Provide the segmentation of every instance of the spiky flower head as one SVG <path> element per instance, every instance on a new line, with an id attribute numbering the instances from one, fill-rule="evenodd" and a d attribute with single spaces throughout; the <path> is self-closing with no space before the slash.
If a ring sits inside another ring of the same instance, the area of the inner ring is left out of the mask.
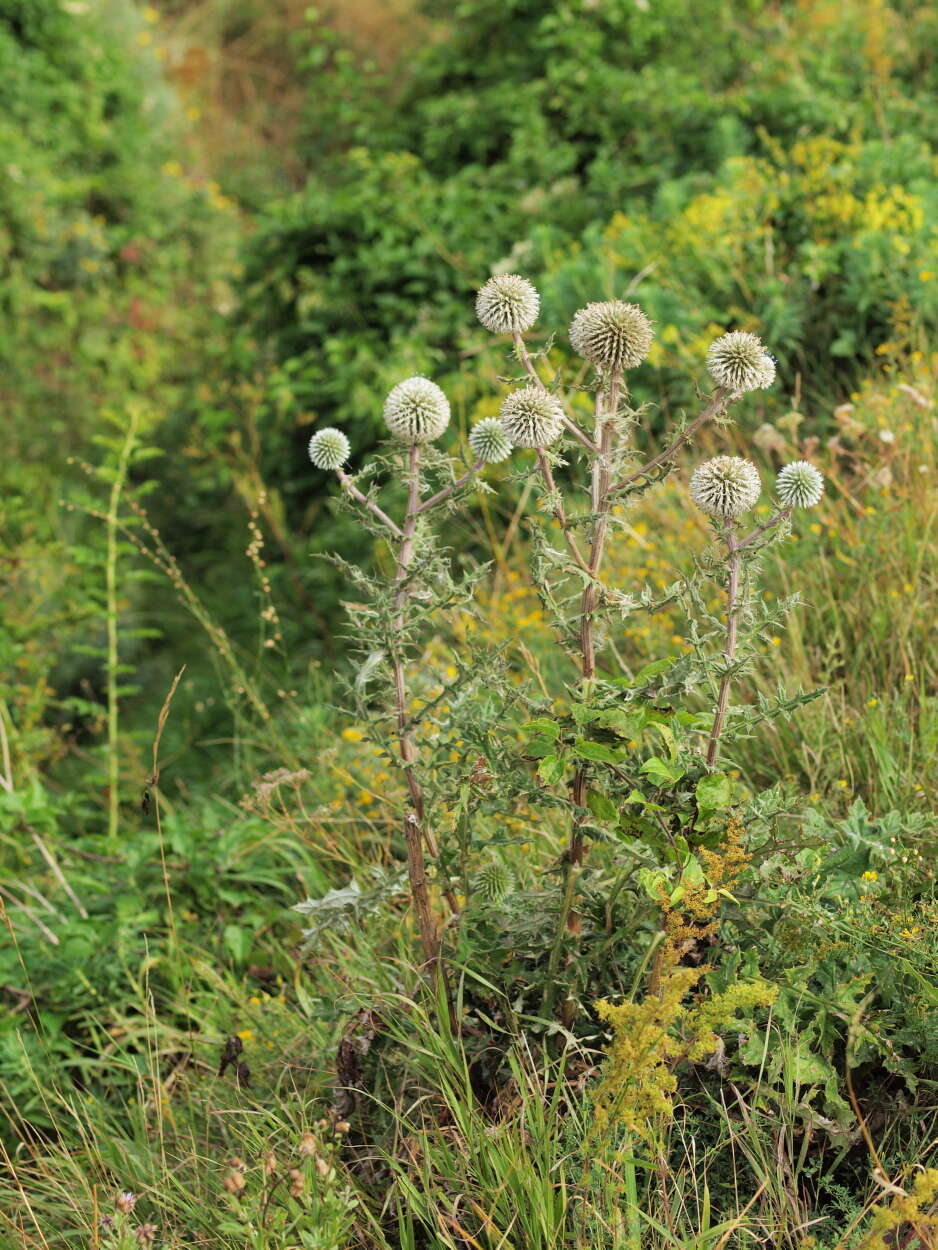
<path id="1" fill-rule="evenodd" d="M 498 463 L 511 456 L 512 444 L 501 423 L 496 417 L 482 419 L 471 428 L 468 438 L 470 447 L 476 459 L 488 464 Z"/>
<path id="2" fill-rule="evenodd" d="M 736 397 L 748 391 L 767 388 L 775 379 L 775 363 L 758 337 L 750 332 L 737 331 L 725 334 L 714 341 L 708 350 L 707 364 L 710 374 L 719 385 L 727 389 Z"/>
<path id="3" fill-rule="evenodd" d="M 310 460 L 316 468 L 327 471 L 333 471 L 342 467 L 348 459 L 350 452 L 350 443 L 345 433 L 334 427 L 327 427 L 316 432 L 310 440 L 308 449 Z"/>
<path id="4" fill-rule="evenodd" d="M 559 401 L 552 395 L 536 386 L 532 385 L 510 393 L 503 402 L 500 411 L 500 423 L 504 433 L 513 445 L 522 448 L 547 447 L 559 438 L 563 428 L 563 410 Z"/>
<path id="5" fill-rule="evenodd" d="M 134 1208 L 136 1201 L 136 1196 L 133 1192 L 125 1191 L 119 1194 L 116 1200 L 115 1204 L 118 1210 L 122 1213 L 127 1214 Z"/>
<path id="6" fill-rule="evenodd" d="M 645 313 L 636 305 L 617 300 L 590 303 L 576 313 L 569 329 L 570 341 L 577 353 L 604 371 L 616 372 L 639 365 L 648 355 L 654 333 L 652 325 Z"/>
<path id="7" fill-rule="evenodd" d="M 511 871 L 504 865 L 495 861 L 482 866 L 476 875 L 475 884 L 476 888 L 487 902 L 498 902 L 511 891 L 514 885 L 514 877 Z"/>
<path id="8" fill-rule="evenodd" d="M 430 442 L 438 438 L 448 426 L 450 418 L 450 406 L 445 394 L 435 383 L 424 377 L 417 375 L 397 384 L 388 394 L 384 407 L 384 418 L 392 436 L 411 445 Z"/>
<path id="9" fill-rule="evenodd" d="M 812 507 L 819 503 L 824 491 L 824 480 L 817 468 L 807 461 L 803 460 L 784 465 L 777 476 L 776 489 L 780 501 L 785 508 Z"/>
<path id="10" fill-rule="evenodd" d="M 758 499 L 761 491 L 761 482 L 755 465 L 750 461 L 741 457 L 719 456 L 704 463 L 695 470 L 690 480 L 690 492 L 693 500 L 701 510 L 714 517 L 735 518 L 750 510 Z"/>
<path id="11" fill-rule="evenodd" d="M 536 320 L 539 312 L 540 300 L 537 290 L 528 280 L 517 274 L 498 274 L 490 278 L 477 292 L 476 303 L 476 315 L 483 326 L 492 333 L 501 334 L 527 330 Z"/>

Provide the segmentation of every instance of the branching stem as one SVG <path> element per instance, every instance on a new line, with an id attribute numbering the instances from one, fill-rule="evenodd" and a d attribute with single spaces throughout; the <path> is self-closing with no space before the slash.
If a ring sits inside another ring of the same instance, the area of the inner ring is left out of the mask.
<path id="1" fill-rule="evenodd" d="M 480 459 L 472 465 L 470 469 L 459 478 L 430 498 L 419 505 L 417 509 L 418 515 L 443 501 L 454 493 L 463 484 L 478 472 L 486 462 Z"/>
<path id="2" fill-rule="evenodd" d="M 614 495 L 625 489 L 641 478 L 649 475 L 660 466 L 672 460 L 683 445 L 691 440 L 695 433 L 705 424 L 725 411 L 731 393 L 724 388 L 718 388 L 707 405 L 701 412 L 672 442 L 669 446 L 646 463 L 623 478 L 612 487 L 610 493 Z"/>
<path id="3" fill-rule="evenodd" d="M 383 524 L 387 527 L 396 538 L 403 540 L 404 536 L 403 532 L 391 518 L 359 489 L 348 475 L 340 468 L 335 471 L 346 492 L 369 511 Z"/>

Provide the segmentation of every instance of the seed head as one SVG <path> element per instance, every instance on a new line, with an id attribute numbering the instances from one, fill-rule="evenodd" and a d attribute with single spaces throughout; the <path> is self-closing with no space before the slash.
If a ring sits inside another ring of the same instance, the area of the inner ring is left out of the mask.
<path id="1" fill-rule="evenodd" d="M 308 449 L 310 460 L 316 468 L 327 471 L 333 471 L 343 467 L 350 453 L 350 444 L 346 435 L 340 430 L 334 427 L 327 427 L 316 432 L 310 440 Z"/>
<path id="2" fill-rule="evenodd" d="M 475 424 L 469 432 L 469 445 L 476 458 L 487 464 L 496 463 L 504 460 L 511 455 L 512 445 L 500 421 L 496 418 L 484 418 Z"/>
<path id="3" fill-rule="evenodd" d="M 158 1230 L 157 1225 L 150 1223 L 145 1223 L 134 1229 L 134 1236 L 140 1246 L 151 1246 L 154 1244 Z"/>
<path id="4" fill-rule="evenodd" d="M 476 299 L 476 314 L 482 325 L 492 333 L 501 334 L 527 330 L 536 321 L 539 312 L 540 302 L 537 290 L 527 279 L 515 274 L 499 274 L 492 277 L 479 289 Z"/>
<path id="5" fill-rule="evenodd" d="M 392 435 L 396 438 L 411 445 L 431 442 L 438 438 L 448 426 L 450 418 L 450 406 L 445 394 L 437 385 L 428 379 L 418 375 L 397 384 L 388 394 L 384 407 L 384 418 Z"/>
<path id="6" fill-rule="evenodd" d="M 556 398 L 538 387 L 532 385 L 513 392 L 506 397 L 500 409 L 500 422 L 503 432 L 514 446 L 525 448 L 543 447 L 551 444 L 559 438 L 563 428 L 563 409 Z"/>
<path id="7" fill-rule="evenodd" d="M 817 468 L 807 461 L 803 460 L 784 465 L 777 476 L 776 489 L 779 499 L 785 508 L 812 507 L 819 503 L 824 491 L 824 480 Z"/>
<path id="8" fill-rule="evenodd" d="M 712 343 L 708 351 L 707 362 L 709 373 L 719 385 L 728 389 L 735 398 L 748 391 L 765 388 L 771 385 L 775 377 L 775 363 L 758 337 L 748 332 L 738 331 L 723 335 Z"/>
<path id="9" fill-rule="evenodd" d="M 758 499 L 761 491 L 761 484 L 757 469 L 753 463 L 741 457 L 721 456 L 705 462 L 694 471 L 690 483 L 691 497 L 700 509 L 710 516 L 732 518 L 737 517 L 751 509 Z"/>
<path id="10" fill-rule="evenodd" d="M 577 353 L 604 371 L 616 372 L 639 365 L 648 355 L 654 332 L 651 322 L 637 305 L 615 300 L 590 303 L 576 313 L 570 327 L 570 341 Z"/>

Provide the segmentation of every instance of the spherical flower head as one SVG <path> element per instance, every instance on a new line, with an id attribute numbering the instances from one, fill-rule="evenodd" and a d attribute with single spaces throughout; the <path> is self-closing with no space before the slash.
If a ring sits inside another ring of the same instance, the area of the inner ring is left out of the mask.
<path id="1" fill-rule="evenodd" d="M 512 445 L 500 421 L 496 418 L 484 418 L 475 424 L 470 430 L 468 439 L 470 447 L 476 459 L 488 464 L 496 463 L 504 460 L 511 455 Z"/>
<path id="2" fill-rule="evenodd" d="M 761 483 L 755 464 L 741 457 L 721 456 L 710 460 L 699 466 L 692 475 L 690 485 L 691 497 L 700 509 L 712 517 L 735 518 L 750 510 L 758 500 L 761 490 Z"/>
<path id="3" fill-rule="evenodd" d="M 577 353 L 603 371 L 616 372 L 639 365 L 648 355 L 654 332 L 651 322 L 637 305 L 615 300 L 590 303 L 576 313 L 569 329 L 570 341 Z"/>
<path id="4" fill-rule="evenodd" d="M 708 351 L 707 362 L 709 373 L 719 385 L 729 390 L 734 397 L 755 389 L 763 389 L 771 385 L 775 377 L 775 363 L 758 337 L 748 332 L 738 331 L 723 335 L 712 343 Z"/>
<path id="5" fill-rule="evenodd" d="M 122 1213 L 127 1214 L 134 1208 L 136 1201 L 136 1195 L 128 1190 L 119 1194 L 115 1204 L 118 1210 Z"/>
<path id="6" fill-rule="evenodd" d="M 417 375 L 397 384 L 388 394 L 384 407 L 384 419 L 392 435 L 396 438 L 411 445 L 431 442 L 438 438 L 448 426 L 450 418 L 450 406 L 445 394 L 435 383 L 424 377 Z"/>
<path id="7" fill-rule="evenodd" d="M 316 468 L 327 471 L 337 470 L 345 464 L 350 454 L 350 444 L 346 435 L 340 430 L 334 427 L 327 427 L 316 432 L 310 440 L 308 449 L 310 460 Z"/>
<path id="8" fill-rule="evenodd" d="M 559 438 L 563 429 L 563 410 L 558 400 L 552 395 L 538 387 L 533 385 L 513 392 L 504 399 L 500 411 L 500 426 L 512 445 L 522 448 L 547 447 Z"/>
<path id="9" fill-rule="evenodd" d="M 797 508 L 812 507 L 818 504 L 824 492 L 824 479 L 816 467 L 809 462 L 803 460 L 788 464 L 781 469 L 776 479 L 776 489 L 780 502 L 787 508 Z"/>
<path id="10" fill-rule="evenodd" d="M 526 279 L 516 274 L 499 274 L 490 278 L 477 292 L 476 303 L 476 316 L 486 329 L 497 334 L 521 332 L 531 327 L 537 318 L 540 306 L 540 299 L 536 288 Z"/>

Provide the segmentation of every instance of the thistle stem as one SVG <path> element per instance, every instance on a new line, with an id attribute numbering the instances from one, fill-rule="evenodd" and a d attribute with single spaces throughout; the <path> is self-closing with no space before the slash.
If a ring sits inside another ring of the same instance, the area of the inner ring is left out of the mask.
<path id="1" fill-rule="evenodd" d="M 785 508 L 780 510 L 736 544 L 736 549 L 741 550 L 747 547 L 764 534 L 791 516 L 793 508 Z"/>
<path id="2" fill-rule="evenodd" d="M 578 567 L 585 573 L 590 574 L 591 570 L 570 530 L 569 521 L 566 514 L 562 499 L 557 489 L 554 477 L 544 447 L 536 447 L 536 453 L 540 470 L 546 486 L 555 502 L 552 512 L 561 528 L 570 553 Z"/>
<path id="3" fill-rule="evenodd" d="M 621 386 L 621 374 L 615 374 L 610 378 L 608 392 L 598 392 L 596 404 L 596 428 L 598 452 L 592 466 L 591 505 L 594 521 L 588 570 L 593 580 L 584 588 L 581 599 L 580 618 L 581 670 L 584 694 L 588 692 L 596 671 L 594 615 L 598 598 L 597 581 L 608 527 L 610 472 L 609 459 L 612 452 L 615 432 L 611 418 L 617 411 Z M 576 815 L 571 838 L 570 861 L 574 870 L 582 864 L 584 850 L 581 830 L 582 816 Z M 579 808 L 586 808 L 588 767 L 585 763 L 577 767 L 573 787 L 573 802 Z M 567 927 L 572 932 L 579 932 L 580 918 L 575 909 L 571 909 L 567 918 Z"/>
<path id="4" fill-rule="evenodd" d="M 463 484 L 479 471 L 486 462 L 480 459 L 472 465 L 470 469 L 459 478 L 430 498 L 419 505 L 416 510 L 418 515 L 441 502 L 450 496 Z"/>
<path id="5" fill-rule="evenodd" d="M 432 909 L 426 871 L 424 848 L 435 861 L 438 857 L 438 846 L 432 832 L 427 828 L 423 793 L 415 772 L 416 750 L 408 718 L 406 678 L 403 658 L 399 645 L 405 622 L 405 605 L 408 594 L 406 583 L 413 556 L 416 527 L 420 509 L 419 480 L 420 447 L 415 444 L 409 450 L 407 510 L 403 529 L 398 531 L 401 540 L 397 559 L 395 609 L 393 628 L 392 664 L 395 690 L 399 749 L 412 809 L 405 814 L 404 829 L 410 887 L 426 964 L 435 972 L 439 970 L 440 940 L 437 922 Z M 453 912 L 459 912 L 458 903 L 452 890 L 445 890 L 445 896 Z"/>
<path id="6" fill-rule="evenodd" d="M 737 643 L 739 608 L 739 583 L 741 564 L 741 546 L 737 541 L 733 521 L 727 517 L 724 524 L 724 533 L 728 555 L 727 612 L 727 629 L 724 656 L 729 665 L 735 658 Z M 724 725 L 728 706 L 732 677 L 731 672 L 726 670 L 721 680 L 714 720 L 708 744 L 706 763 L 708 768 L 713 768 L 718 756 L 719 741 Z"/>
<path id="7" fill-rule="evenodd" d="M 335 471 L 339 479 L 348 494 L 368 510 L 383 524 L 389 529 L 396 538 L 403 540 L 404 534 L 392 519 L 359 489 L 345 472 L 340 468 Z"/>

